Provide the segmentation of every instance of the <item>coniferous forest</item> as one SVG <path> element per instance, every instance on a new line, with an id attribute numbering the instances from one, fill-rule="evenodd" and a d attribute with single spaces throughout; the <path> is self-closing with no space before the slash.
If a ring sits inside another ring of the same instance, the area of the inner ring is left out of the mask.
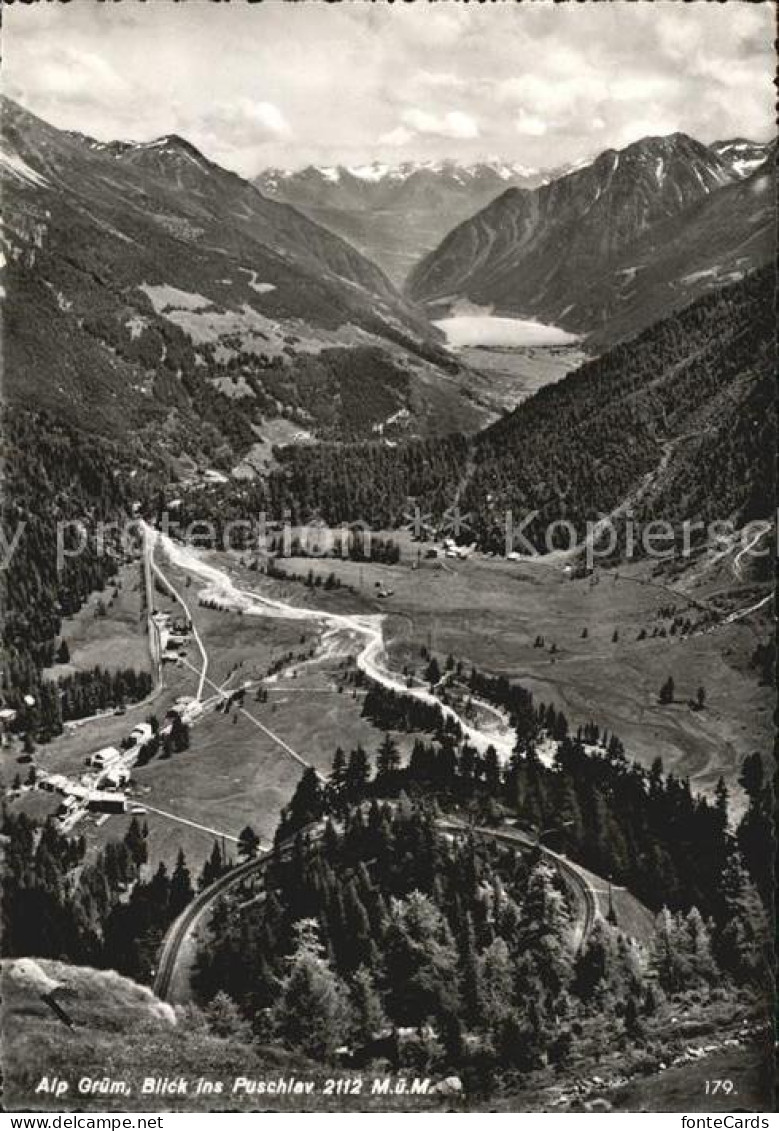
<path id="1" fill-rule="evenodd" d="M 327 783 L 307 770 L 277 832 L 280 855 L 268 864 L 260 887 L 226 900 L 213 915 L 208 945 L 201 950 L 196 985 L 206 1001 L 226 994 L 262 1041 L 276 1040 L 315 1059 L 330 1060 L 345 1046 L 353 1058 L 385 1057 L 396 1064 L 430 1063 L 483 1073 L 566 1063 L 573 1044 L 614 1018 L 627 1043 L 640 1047 L 660 1003 L 684 992 L 760 993 L 771 982 L 769 921 L 744 849 L 768 794 L 757 783 L 759 758 L 744 764 L 743 780 L 751 789 L 749 810 L 734 839 L 726 830 L 727 792 L 721 787 L 715 805 L 690 796 L 689 787 L 654 766 L 648 774 L 628 764 L 616 740 L 594 756 L 584 752 L 580 739 L 562 739 L 554 767 L 544 768 L 527 752 L 502 772 L 493 759 L 440 738 L 436 745 L 417 740 L 408 766 L 402 768 L 389 736 L 378 746 L 373 773 L 364 750 L 337 751 Z M 537 845 L 523 852 L 481 834 L 497 818 L 513 815 L 529 830 L 548 820 L 558 849 L 634 890 L 657 915 L 648 953 L 638 951 L 616 917 L 597 918 L 583 945 L 576 947 L 571 893 Z M 441 818 L 452 812 L 466 818 L 454 834 L 442 833 Z"/>
<path id="2" fill-rule="evenodd" d="M 537 514 L 522 530 L 528 541 L 542 552 L 549 550 L 544 532 L 551 523 L 566 519 L 582 538 L 586 526 L 635 495 L 635 518 L 648 520 L 661 514 L 677 527 L 684 519 L 706 523 L 730 514 L 743 523 L 770 514 L 774 480 L 772 399 L 775 356 L 773 329 L 773 275 L 766 269 L 714 291 L 554 383 L 472 438 L 461 435 L 388 444 L 380 440 L 348 444 L 290 445 L 276 450 L 279 467 L 258 483 L 184 496 L 181 523 L 206 516 L 218 526 L 232 519 L 260 513 L 304 523 L 314 516 L 333 524 L 366 523 L 373 531 L 407 526 L 416 505 L 437 524 L 456 501 L 468 524 L 461 538 L 498 553 L 504 551 L 507 509 L 518 519 Z M 648 475 L 661 464 L 667 469 L 661 481 L 643 494 Z"/>

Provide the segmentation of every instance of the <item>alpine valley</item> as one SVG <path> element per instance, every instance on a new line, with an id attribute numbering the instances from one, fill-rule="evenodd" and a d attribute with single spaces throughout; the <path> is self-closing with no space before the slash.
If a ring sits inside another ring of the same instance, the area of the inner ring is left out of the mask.
<path id="1" fill-rule="evenodd" d="M 775 143 L 734 136 L 708 145 L 682 133 L 643 137 L 575 163 L 533 170 L 513 160 L 351 161 L 363 145 L 300 145 L 273 104 L 236 101 L 222 118 L 208 117 L 234 138 L 247 105 L 276 159 L 335 154 L 342 163 L 232 173 L 176 133 L 150 141 L 106 141 L 53 126 L 10 99 L 2 99 L 3 459 L 0 706 L 4 1103 L 10 1111 L 678 1111 L 769 1111 L 772 1091 L 773 716 L 775 484 Z M 405 110 L 417 144 L 481 143 L 467 113 Z M 312 118 L 306 69 L 294 102 Z M 548 125 L 525 115 L 539 152 Z M 99 39 L 86 81 L 102 74 Z M 449 91 L 457 75 L 422 76 Z M 358 36 L 360 61 L 377 36 Z M 313 3 L 284 13 L 308 21 Z"/>

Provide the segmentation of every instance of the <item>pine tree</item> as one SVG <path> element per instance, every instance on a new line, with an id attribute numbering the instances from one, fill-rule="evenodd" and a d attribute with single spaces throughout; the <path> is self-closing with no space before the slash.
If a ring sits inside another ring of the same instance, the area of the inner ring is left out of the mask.
<path id="1" fill-rule="evenodd" d="M 298 829 L 317 820 L 324 814 L 324 795 L 321 782 L 317 771 L 309 765 L 303 772 L 289 805 L 289 815 L 292 829 Z"/>
<path id="2" fill-rule="evenodd" d="M 487 1030 L 496 1033 L 512 1009 L 514 996 L 514 971 L 508 946 L 504 938 L 498 937 L 485 949 L 479 959 L 480 1011 L 481 1021 Z"/>
<path id="3" fill-rule="evenodd" d="M 770 906 L 773 890 L 774 873 L 773 868 L 775 840 L 774 833 L 774 800 L 771 780 L 765 771 L 761 755 L 757 752 L 744 759 L 739 781 L 749 800 L 748 807 L 739 824 L 737 831 L 738 846 L 744 862 L 766 905 Z"/>
<path id="4" fill-rule="evenodd" d="M 385 938 L 385 957 L 393 1017 L 402 1024 L 420 1025 L 430 1016 L 440 1016 L 447 1012 L 455 1012 L 459 1006 L 457 987 L 458 954 L 446 920 L 431 898 L 418 891 L 413 891 L 405 900 L 393 900 L 390 920 Z"/>
<path id="5" fill-rule="evenodd" d="M 329 1059 L 337 1047 L 345 1042 L 351 1023 L 347 990 L 327 961 L 315 920 L 307 919 L 295 923 L 295 950 L 289 961 L 289 972 L 282 981 L 281 990 L 272 1014 L 274 1026 L 283 1042 L 293 1049 L 299 1050 L 309 1056 L 323 1060 Z"/>
<path id="6" fill-rule="evenodd" d="M 570 978 L 573 956 L 571 950 L 571 924 L 564 898 L 555 885 L 554 871 L 542 861 L 534 867 L 529 880 L 527 894 L 522 906 L 523 917 L 518 940 L 520 953 L 530 958 L 535 965 L 542 984 L 554 994 L 558 993 Z"/>
<path id="7" fill-rule="evenodd" d="M 369 763 L 367 754 L 362 746 L 358 745 L 356 749 L 352 750 L 349 757 L 346 773 L 346 789 L 350 797 L 355 798 L 361 797 L 370 777 Z"/>
<path id="8" fill-rule="evenodd" d="M 390 734 L 386 733 L 378 749 L 376 761 L 377 779 L 385 779 L 392 776 L 399 768 L 401 763 L 400 754 L 397 743 Z"/>
<path id="9" fill-rule="evenodd" d="M 360 966 L 354 976 L 351 991 L 352 1036 L 356 1043 L 363 1045 L 376 1038 L 387 1023 L 381 1000 L 370 969 L 366 966 Z"/>
<path id="10" fill-rule="evenodd" d="M 770 935 L 766 914 L 758 892 L 751 880 L 740 856 L 732 852 L 724 868 L 720 887 L 723 907 L 715 935 L 714 950 L 720 966 L 740 981 L 761 985 L 768 984 L 771 974 L 771 958 Z"/>
<path id="11" fill-rule="evenodd" d="M 237 850 L 239 855 L 248 859 L 252 859 L 256 857 L 260 846 L 260 839 L 251 826 L 248 825 L 239 833 Z"/>
<path id="12" fill-rule="evenodd" d="M 170 894 L 169 905 L 171 917 L 176 917 L 191 901 L 194 896 L 190 873 L 186 863 L 184 852 L 180 848 L 176 864 L 170 880 Z"/>
<path id="13" fill-rule="evenodd" d="M 252 1035 L 251 1026 L 248 1021 L 243 1018 L 235 1002 L 228 994 L 220 990 L 211 1000 L 206 1007 L 205 1011 L 209 1029 L 218 1037 L 233 1039 L 240 1043 L 248 1044 Z"/>
<path id="14" fill-rule="evenodd" d="M 214 841 L 211 854 L 205 863 L 198 881 L 198 890 L 202 891 L 216 880 L 223 873 L 223 863 L 221 850 L 218 842 Z"/>
<path id="15" fill-rule="evenodd" d="M 146 840 L 142 833 L 137 817 L 133 816 L 124 839 L 133 861 L 137 868 L 147 862 L 148 856 L 148 848 Z"/>
<path id="16" fill-rule="evenodd" d="M 481 991 L 474 930 L 472 917 L 468 914 L 465 918 L 459 940 L 459 958 L 461 993 L 464 1011 L 463 1018 L 467 1024 L 471 1025 L 475 1024 L 482 1014 L 481 999 Z"/>
<path id="17" fill-rule="evenodd" d="M 684 989 L 690 974 L 690 965 L 685 946 L 685 940 L 678 922 L 665 906 L 656 918 L 654 935 L 652 940 L 650 954 L 650 967 L 663 990 L 671 995 Z"/>
<path id="18" fill-rule="evenodd" d="M 576 961 L 574 983 L 574 991 L 585 1002 L 591 1001 L 597 993 L 604 989 L 613 988 L 612 982 L 613 946 L 611 932 L 605 921 L 598 916 L 582 950 Z"/>
<path id="19" fill-rule="evenodd" d="M 334 790 L 338 793 L 343 789 L 346 783 L 346 757 L 342 748 L 338 745 L 334 755 L 330 777 L 330 782 Z"/>
<path id="20" fill-rule="evenodd" d="M 709 932 L 697 908 L 693 907 L 686 915 L 684 921 L 683 935 L 685 949 L 689 959 L 692 975 L 696 980 L 707 983 L 716 981 L 720 975 L 713 958 Z"/>

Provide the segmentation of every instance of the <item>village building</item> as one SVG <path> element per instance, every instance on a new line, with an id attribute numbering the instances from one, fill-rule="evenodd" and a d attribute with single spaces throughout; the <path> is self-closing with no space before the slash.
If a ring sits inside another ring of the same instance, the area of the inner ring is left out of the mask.
<path id="1" fill-rule="evenodd" d="M 88 760 L 88 765 L 95 768 L 104 769 L 109 767 L 122 758 L 121 752 L 115 747 L 111 746 L 103 748 L 92 754 Z"/>
<path id="2" fill-rule="evenodd" d="M 107 813 L 122 813 L 127 811 L 127 799 L 124 793 L 109 791 L 102 791 L 98 790 L 91 793 L 88 800 L 88 810 Z"/>

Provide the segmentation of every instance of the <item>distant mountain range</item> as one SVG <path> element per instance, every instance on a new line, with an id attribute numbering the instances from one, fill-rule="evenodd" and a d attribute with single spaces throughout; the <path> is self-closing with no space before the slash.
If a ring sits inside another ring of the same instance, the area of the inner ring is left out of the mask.
<path id="1" fill-rule="evenodd" d="M 168 136 L 149 143 L 103 142 L 53 127 L 4 98 L 0 171 L 3 194 L 4 394 L 9 404 L 46 411 L 103 435 L 138 433 L 146 451 L 227 471 L 266 466 L 273 444 L 306 439 L 353 440 L 473 431 L 496 416 L 487 388 L 446 349 L 443 337 L 428 320 L 463 299 L 505 313 L 535 318 L 585 335 L 594 350 L 630 335 L 709 290 L 739 277 L 773 257 L 772 147 L 737 139 L 705 146 L 681 134 L 646 139 L 559 175 L 492 161 L 465 168 L 450 162 L 304 170 L 298 174 L 264 173 L 265 190 L 299 196 L 301 208 L 267 197 L 254 185 L 215 164 L 181 137 Z M 404 298 L 383 271 L 343 238 L 310 217 L 334 210 L 375 241 L 383 230 L 389 252 L 406 259 L 437 237 L 454 209 L 472 210 L 478 197 L 497 197 L 453 230 L 413 269 Z"/>
<path id="2" fill-rule="evenodd" d="M 455 225 L 470 216 L 510 186 L 536 187 L 553 174 L 498 160 L 466 165 L 452 161 L 408 162 L 397 165 L 377 163 L 359 166 L 310 166 L 297 171 L 269 168 L 260 173 L 253 182 L 267 196 L 292 204 L 323 225 L 340 234 L 380 266 L 399 287 L 416 261 L 433 248 Z"/>
<path id="3" fill-rule="evenodd" d="M 418 433 L 474 426 L 485 418 L 461 392 L 467 377 L 444 348 L 442 335 L 398 293 L 382 271 L 346 242 L 286 204 L 266 199 L 254 186 L 213 163 L 181 137 L 169 136 L 147 144 L 107 143 L 55 129 L 9 100 L 3 100 L 0 157 L 4 211 L 5 395 L 11 403 L 50 410 L 103 432 L 140 428 L 168 448 L 225 464 L 267 438 L 266 421 L 281 417 L 306 434 L 335 438 L 368 435 L 391 419 L 396 430 Z"/>
<path id="4" fill-rule="evenodd" d="M 409 297 L 441 313 L 464 299 L 499 313 L 530 317 L 588 335 L 594 343 L 612 341 L 635 332 L 711 288 L 740 277 L 774 255 L 773 147 L 739 140 L 707 146 L 679 133 L 661 138 L 645 138 L 619 151 L 607 150 L 588 165 L 534 188 L 512 187 L 453 231 L 412 270 L 406 287 Z"/>

